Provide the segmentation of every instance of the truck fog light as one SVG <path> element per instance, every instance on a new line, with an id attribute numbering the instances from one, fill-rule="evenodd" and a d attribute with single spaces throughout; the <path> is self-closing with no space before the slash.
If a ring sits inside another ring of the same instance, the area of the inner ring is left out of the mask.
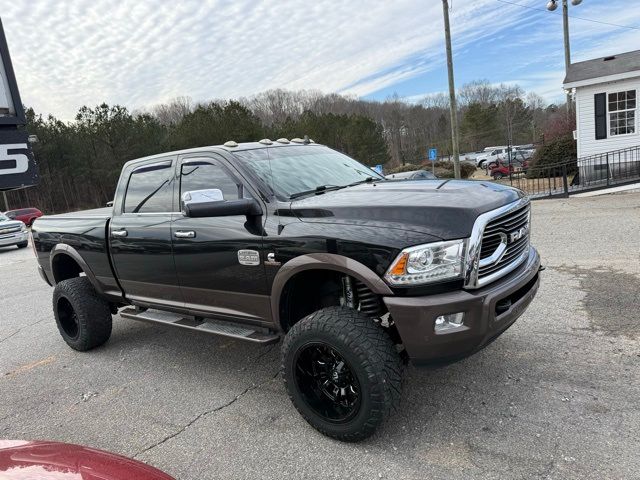
<path id="1" fill-rule="evenodd" d="M 464 312 L 458 312 L 460 313 L 449 314 L 438 316 L 435 320 L 434 328 L 436 333 L 443 333 L 451 331 L 459 328 L 464 325 Z"/>

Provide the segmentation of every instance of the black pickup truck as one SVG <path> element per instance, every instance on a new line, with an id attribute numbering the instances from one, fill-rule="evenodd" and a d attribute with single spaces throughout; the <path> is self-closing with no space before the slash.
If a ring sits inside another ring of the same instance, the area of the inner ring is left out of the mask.
<path id="1" fill-rule="evenodd" d="M 403 361 L 418 365 L 454 361 L 478 351 L 507 329 L 524 311 L 538 290 L 540 259 L 529 240 L 530 204 L 520 191 L 490 182 L 446 180 L 392 181 L 345 155 L 305 139 L 265 141 L 191 149 L 130 161 L 123 168 L 111 208 L 42 217 L 35 222 L 32 233 L 42 278 L 53 287 L 54 316 L 63 339 L 75 350 L 89 350 L 109 340 L 113 315 L 266 344 L 282 340 L 281 371 L 290 399 L 303 417 L 322 433 L 348 442 L 368 437 L 398 405 Z"/>

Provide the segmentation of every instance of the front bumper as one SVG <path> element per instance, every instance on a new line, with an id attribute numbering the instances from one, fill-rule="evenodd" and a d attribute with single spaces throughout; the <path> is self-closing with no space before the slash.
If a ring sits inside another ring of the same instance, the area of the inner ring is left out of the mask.
<path id="1" fill-rule="evenodd" d="M 12 233 L 3 235 L 0 236 L 0 247 L 12 246 L 21 243 L 28 242 L 28 232 L 19 231 L 19 232 Z"/>
<path id="2" fill-rule="evenodd" d="M 384 297 L 384 301 L 397 328 L 405 348 L 412 362 L 417 365 L 430 363 L 452 361 L 469 355 L 484 347 L 508 328 L 525 310 L 536 294 L 539 286 L 540 256 L 532 246 L 527 260 L 513 272 L 481 289 L 469 291 L 465 290 L 454 292 L 421 297 Z M 434 327 L 437 316 L 465 312 L 464 325 L 446 333 L 436 333 Z"/>

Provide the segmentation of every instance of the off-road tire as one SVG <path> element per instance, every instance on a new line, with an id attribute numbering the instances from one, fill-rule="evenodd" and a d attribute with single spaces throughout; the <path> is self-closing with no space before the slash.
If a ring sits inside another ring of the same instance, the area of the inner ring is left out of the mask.
<path id="1" fill-rule="evenodd" d="M 59 282 L 55 287 L 53 294 L 53 309 L 58 329 L 65 342 L 72 348 L 79 351 L 86 351 L 102 345 L 110 338 L 112 327 L 112 317 L 108 302 L 98 296 L 90 281 L 84 275 Z M 75 334 L 70 334 L 68 323 L 68 312 L 64 313 L 70 306 L 75 314 L 77 331 Z"/>
<path id="2" fill-rule="evenodd" d="M 22 242 L 17 244 L 16 245 L 18 249 L 26 248 L 28 246 L 28 242 Z"/>
<path id="3" fill-rule="evenodd" d="M 402 361 L 390 337 L 383 328 L 367 316 L 355 310 L 344 307 L 330 307 L 316 311 L 295 324 L 285 337 L 281 351 L 281 373 L 289 396 L 296 409 L 309 424 L 325 435 L 344 441 L 353 442 L 362 440 L 372 435 L 388 416 L 396 410 L 400 401 L 402 376 Z M 328 345 L 345 359 L 360 385 L 361 402 L 355 417 L 345 423 L 337 424 L 320 415 L 306 403 L 303 396 L 297 387 L 295 373 L 297 352 L 306 346 L 318 342 Z"/>

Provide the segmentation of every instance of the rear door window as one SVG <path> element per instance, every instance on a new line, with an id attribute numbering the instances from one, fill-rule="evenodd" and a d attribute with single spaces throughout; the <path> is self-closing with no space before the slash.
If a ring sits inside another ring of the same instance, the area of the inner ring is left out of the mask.
<path id="1" fill-rule="evenodd" d="M 126 191 L 123 209 L 124 213 L 148 213 L 173 212 L 173 185 L 174 187 L 172 161 L 165 161 L 140 167 L 133 171 L 130 177 Z"/>

